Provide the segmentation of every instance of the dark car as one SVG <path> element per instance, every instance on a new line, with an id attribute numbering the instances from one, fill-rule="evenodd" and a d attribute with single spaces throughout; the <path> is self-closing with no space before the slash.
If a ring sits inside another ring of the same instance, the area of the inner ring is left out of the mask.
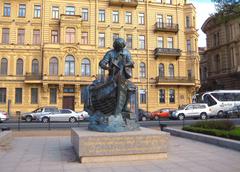
<path id="1" fill-rule="evenodd" d="M 240 105 L 236 106 L 234 106 L 234 107 L 226 111 L 225 112 L 225 116 L 228 117 L 232 117 L 237 116 L 239 119 L 240 115 Z"/>
<path id="2" fill-rule="evenodd" d="M 151 112 L 146 111 L 142 109 L 138 109 L 138 120 L 141 121 L 145 121 L 150 119 Z"/>

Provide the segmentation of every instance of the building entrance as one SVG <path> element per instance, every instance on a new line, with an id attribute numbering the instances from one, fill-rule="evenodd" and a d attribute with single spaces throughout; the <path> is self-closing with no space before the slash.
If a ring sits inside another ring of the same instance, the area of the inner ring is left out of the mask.
<path id="1" fill-rule="evenodd" d="M 69 109 L 74 110 L 75 107 L 74 106 L 75 102 L 74 104 L 75 100 L 75 97 L 73 96 L 63 96 L 63 103 L 62 108 L 65 109 Z"/>

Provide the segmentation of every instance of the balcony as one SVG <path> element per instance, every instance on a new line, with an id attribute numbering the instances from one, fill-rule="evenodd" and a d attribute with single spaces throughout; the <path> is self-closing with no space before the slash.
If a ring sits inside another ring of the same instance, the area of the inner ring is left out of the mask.
<path id="1" fill-rule="evenodd" d="M 82 19 L 81 20 L 81 16 L 79 15 L 71 15 L 61 14 L 60 17 L 60 23 L 67 23 L 76 24 L 80 24 Z"/>
<path id="2" fill-rule="evenodd" d="M 42 83 L 42 75 L 37 73 L 26 73 L 25 77 L 25 81 L 23 82 L 28 83 Z"/>
<path id="3" fill-rule="evenodd" d="M 122 6 L 127 7 L 135 7 L 135 9 L 138 5 L 138 1 L 136 0 L 110 0 L 109 3 L 110 6 L 119 6 L 124 7 Z"/>
<path id="4" fill-rule="evenodd" d="M 160 31 L 161 32 L 170 32 L 177 33 L 179 30 L 178 24 L 167 23 L 157 22 L 155 23 L 155 27 L 154 31 L 156 32 Z"/>
<path id="5" fill-rule="evenodd" d="M 157 48 L 154 50 L 154 54 L 155 58 L 162 56 L 170 56 L 178 58 L 181 56 L 181 51 L 180 49 L 168 48 Z"/>
<path id="6" fill-rule="evenodd" d="M 173 76 L 157 76 L 156 79 L 156 84 L 159 85 L 184 85 L 191 86 L 195 85 L 195 79 L 193 77 L 189 77 Z"/>

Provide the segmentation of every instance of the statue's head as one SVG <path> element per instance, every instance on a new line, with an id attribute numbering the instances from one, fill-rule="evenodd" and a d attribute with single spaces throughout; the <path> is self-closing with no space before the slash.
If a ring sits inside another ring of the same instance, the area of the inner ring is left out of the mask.
<path id="1" fill-rule="evenodd" d="M 113 46 L 116 51 L 120 51 L 120 50 L 124 49 L 124 48 L 126 45 L 125 41 L 123 41 L 125 40 L 121 38 L 117 38 L 117 40 L 116 38 L 113 44 Z"/>

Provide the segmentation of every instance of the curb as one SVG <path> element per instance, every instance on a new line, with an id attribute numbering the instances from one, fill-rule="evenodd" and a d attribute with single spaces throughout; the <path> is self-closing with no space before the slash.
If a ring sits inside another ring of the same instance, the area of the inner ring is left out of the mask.
<path id="1" fill-rule="evenodd" d="M 190 132 L 177 129 L 167 127 L 163 129 L 165 130 L 163 131 L 169 132 L 171 135 L 181 137 L 198 141 L 211 144 L 222 147 L 227 148 L 234 150 L 240 151 L 240 141 L 237 141 L 223 138 L 212 136 L 207 135 L 203 134 Z"/>

